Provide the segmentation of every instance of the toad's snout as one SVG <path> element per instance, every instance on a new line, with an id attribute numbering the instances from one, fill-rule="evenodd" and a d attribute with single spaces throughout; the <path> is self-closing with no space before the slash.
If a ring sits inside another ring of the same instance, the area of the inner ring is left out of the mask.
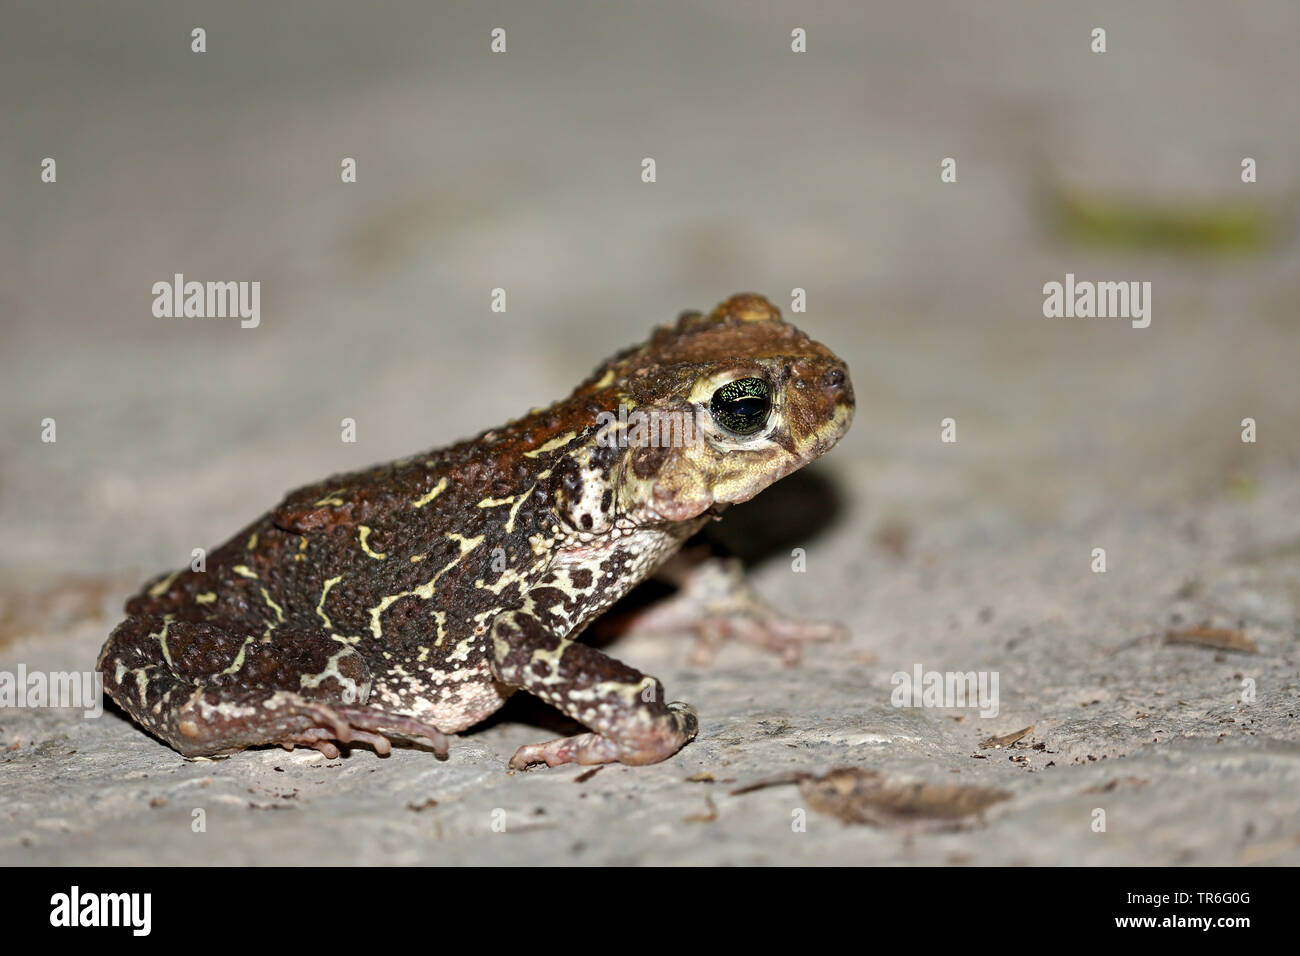
<path id="1" fill-rule="evenodd" d="M 822 378 L 822 389 L 829 402 L 833 405 L 845 405 L 852 409 L 855 403 L 852 385 L 845 367 L 841 366 L 835 366 L 826 370 Z"/>

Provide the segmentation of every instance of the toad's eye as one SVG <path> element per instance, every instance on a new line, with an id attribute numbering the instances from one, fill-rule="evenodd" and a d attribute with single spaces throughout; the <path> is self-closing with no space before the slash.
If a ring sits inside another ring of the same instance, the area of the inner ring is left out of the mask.
<path id="1" fill-rule="evenodd" d="M 744 378 L 727 383 L 715 391 L 710 402 L 710 412 L 715 422 L 731 433 L 742 436 L 754 434 L 765 426 L 771 410 L 771 403 L 768 382 L 759 378 Z"/>

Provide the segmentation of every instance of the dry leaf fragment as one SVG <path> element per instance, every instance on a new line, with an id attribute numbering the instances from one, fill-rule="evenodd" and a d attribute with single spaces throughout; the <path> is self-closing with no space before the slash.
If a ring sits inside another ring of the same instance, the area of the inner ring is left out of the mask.
<path id="1" fill-rule="evenodd" d="M 690 815 L 684 818 L 684 822 L 699 823 L 708 823 L 716 821 L 718 817 L 717 809 L 711 795 L 706 794 L 705 799 L 708 809 L 708 813 Z"/>
<path id="2" fill-rule="evenodd" d="M 802 796 L 812 808 L 846 822 L 911 829 L 957 829 L 969 823 L 991 805 L 1011 797 L 1011 793 L 984 787 L 895 780 L 874 769 L 848 767 L 834 769 L 821 776 L 798 773 L 771 778 L 734 790 L 732 794 L 741 794 L 780 784 L 798 782 Z"/>
<path id="3" fill-rule="evenodd" d="M 858 768 L 835 769 L 820 778 L 810 777 L 800 782 L 801 793 L 813 808 L 837 817 L 845 822 L 887 826 L 907 826 L 934 829 L 957 828 L 995 803 L 1010 798 L 1010 793 L 985 787 L 892 780 L 878 771 Z"/>
<path id="4" fill-rule="evenodd" d="M 731 791 L 731 795 L 740 795 L 775 786 L 799 783 L 809 775 L 799 772 L 792 772 L 772 777 L 763 779 Z"/>
<path id="5" fill-rule="evenodd" d="M 980 745 L 981 749 L 993 749 L 997 748 L 1008 747 L 1021 739 L 1033 731 L 1033 724 L 1018 731 L 1007 734 L 1003 736 L 992 736 L 982 741 Z"/>
<path id="6" fill-rule="evenodd" d="M 1177 631 L 1166 631 L 1165 644 L 1189 644 L 1222 650 L 1258 653 L 1258 647 L 1242 630 L 1201 626 L 1196 626 Z"/>

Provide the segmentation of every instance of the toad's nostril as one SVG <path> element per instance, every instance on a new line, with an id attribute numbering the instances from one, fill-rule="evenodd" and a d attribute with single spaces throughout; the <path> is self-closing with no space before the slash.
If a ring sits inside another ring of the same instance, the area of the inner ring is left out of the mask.
<path id="1" fill-rule="evenodd" d="M 845 374 L 842 369 L 834 368 L 827 371 L 824 377 L 824 384 L 828 387 L 833 387 L 842 386 L 845 380 Z"/>

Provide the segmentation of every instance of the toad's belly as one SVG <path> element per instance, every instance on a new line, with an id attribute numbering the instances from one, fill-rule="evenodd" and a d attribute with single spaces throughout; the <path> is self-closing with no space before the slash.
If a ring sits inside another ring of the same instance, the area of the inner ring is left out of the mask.
<path id="1" fill-rule="evenodd" d="M 496 681 L 485 658 L 477 656 L 463 663 L 445 660 L 426 665 L 415 662 L 392 662 L 375 675 L 366 704 L 370 706 L 411 716 L 432 724 L 445 733 L 457 733 L 487 718 L 501 707 L 515 689 Z"/>

